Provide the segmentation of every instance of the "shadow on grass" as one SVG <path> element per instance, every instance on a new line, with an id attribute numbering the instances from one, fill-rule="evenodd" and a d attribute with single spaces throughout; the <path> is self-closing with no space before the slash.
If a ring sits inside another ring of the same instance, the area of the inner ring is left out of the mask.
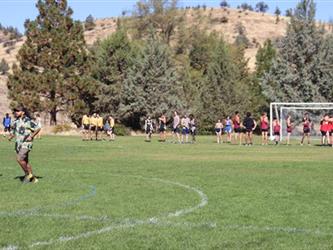
<path id="1" fill-rule="evenodd" d="M 26 176 L 16 176 L 14 179 L 16 180 L 17 179 L 22 182 L 23 182 L 23 181 L 25 177 Z M 34 176 L 38 179 L 42 179 L 44 177 L 40 176 Z"/>

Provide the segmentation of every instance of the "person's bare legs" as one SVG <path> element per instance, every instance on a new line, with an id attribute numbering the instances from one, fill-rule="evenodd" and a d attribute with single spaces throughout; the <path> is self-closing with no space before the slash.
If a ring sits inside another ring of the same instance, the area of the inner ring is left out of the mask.
<path id="1" fill-rule="evenodd" d="M 303 145 L 304 139 L 306 135 L 304 132 L 301 140 L 301 145 Z"/>
<path id="2" fill-rule="evenodd" d="M 32 169 L 30 165 L 29 164 L 29 168 L 28 169 L 28 165 L 26 161 L 19 159 L 17 159 L 18 164 L 19 164 L 23 171 L 24 171 L 25 175 L 27 175 L 32 172 Z M 30 173 L 29 171 L 30 169 Z"/>
<path id="3" fill-rule="evenodd" d="M 309 145 L 311 145 L 310 134 L 308 132 L 307 137 L 308 146 Z"/>

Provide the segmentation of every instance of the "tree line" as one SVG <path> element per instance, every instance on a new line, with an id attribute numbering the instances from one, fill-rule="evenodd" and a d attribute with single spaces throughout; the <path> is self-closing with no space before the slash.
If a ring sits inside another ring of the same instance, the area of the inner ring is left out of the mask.
<path id="1" fill-rule="evenodd" d="M 73 10 L 68 6 L 66 0 L 40 0 L 36 5 L 39 11 L 38 17 L 34 20 L 27 20 L 25 24 L 27 40 L 19 51 L 18 58 L 19 64 L 13 66 L 13 73 L 9 75 L 8 87 L 11 105 L 22 104 L 34 111 L 47 111 L 50 115 L 52 124 L 56 124 L 58 112 L 66 111 L 74 122 L 79 126 L 82 114 L 98 111 L 103 114 L 112 114 L 118 121 L 127 126 L 136 129 L 141 127 L 143 118 L 148 115 L 155 117 L 165 114 L 170 117 L 173 110 L 183 113 L 194 113 L 202 127 L 209 126 L 220 117 L 230 115 L 236 110 L 244 113 L 249 110 L 256 113 L 266 110 L 269 101 L 332 101 L 333 53 L 332 35 L 326 32 L 315 23 L 315 3 L 311 0 L 303 0 L 298 4 L 293 12 L 286 36 L 278 41 L 266 41 L 258 50 L 255 72 L 249 72 L 248 61 L 244 56 L 246 45 L 246 31 L 239 26 L 234 44 L 227 43 L 221 34 L 214 32 L 207 32 L 205 25 L 200 25 L 200 18 L 190 23 L 186 22 L 185 13 L 179 9 L 177 0 L 164 1 L 160 0 L 139 1 L 132 15 L 118 19 L 116 32 L 90 47 L 84 41 L 84 28 L 82 22 L 72 20 Z"/>

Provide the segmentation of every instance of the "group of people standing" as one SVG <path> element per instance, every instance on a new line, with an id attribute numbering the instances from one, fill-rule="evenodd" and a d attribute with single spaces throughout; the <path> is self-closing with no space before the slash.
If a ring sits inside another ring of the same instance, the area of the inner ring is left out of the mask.
<path id="1" fill-rule="evenodd" d="M 223 129 L 227 137 L 226 143 L 232 143 L 232 132 L 234 132 L 234 143 L 239 142 L 240 146 L 242 143 L 244 133 L 245 135 L 245 145 L 253 145 L 253 132 L 257 126 L 257 122 L 252 118 L 252 114 L 249 112 L 247 112 L 246 116 L 242 122 L 239 112 L 235 112 L 235 113 L 231 120 L 229 115 L 224 121 L 218 120 L 215 126 L 216 139 L 218 144 L 221 144 L 223 141 L 222 134 L 223 136 Z M 266 130 L 266 125 L 263 121 L 262 125 L 264 130 Z M 268 130 L 268 119 L 267 121 L 267 132 Z"/>
<path id="2" fill-rule="evenodd" d="M 224 119 L 219 119 L 215 124 L 214 128 L 216 136 L 216 141 L 219 145 L 224 142 L 222 134 L 226 135 L 225 143 L 231 143 L 249 146 L 253 145 L 253 132 L 259 127 L 261 134 L 261 145 L 269 145 L 269 119 L 266 112 L 262 113 L 258 122 L 253 118 L 251 113 L 247 112 L 243 120 L 237 111 L 232 117 L 228 116 Z M 113 117 L 109 115 L 105 120 L 97 112 L 90 116 L 84 115 L 82 119 L 83 140 L 99 140 L 103 139 L 103 133 L 106 133 L 110 138 L 110 140 L 114 140 L 115 136 L 114 129 L 115 121 Z M 172 138 L 171 143 L 196 143 L 197 125 L 196 120 L 193 114 L 189 115 L 185 114 L 181 116 L 175 110 L 173 116 L 171 126 Z M 153 120 L 151 116 L 147 116 L 144 122 L 144 128 L 146 136 L 145 141 L 150 142 L 154 131 L 159 132 L 159 142 L 166 142 L 167 120 L 166 114 L 162 114 L 157 120 Z M 320 124 L 320 131 L 322 136 L 321 145 L 328 144 L 333 145 L 333 117 L 326 114 L 322 118 Z M 300 144 L 302 145 L 306 139 L 308 145 L 311 145 L 311 132 L 313 125 L 309 113 L 304 113 L 302 124 L 303 130 Z M 280 120 L 275 117 L 272 120 L 272 131 L 271 138 L 277 146 L 280 142 L 281 127 Z M 293 121 L 291 115 L 288 115 L 285 121 L 286 127 L 286 144 L 290 146 L 290 138 L 295 126 Z"/>
<path id="3" fill-rule="evenodd" d="M 251 116 L 250 112 L 247 113 L 245 118 L 242 122 L 238 111 L 231 120 L 229 116 L 222 123 L 219 119 L 215 125 L 215 131 L 217 139 L 217 143 L 222 143 L 222 135 L 223 127 L 227 137 L 227 142 L 231 142 L 232 132 L 233 130 L 235 137 L 235 141 L 242 145 L 242 138 L 245 133 L 245 145 L 253 145 L 253 132 L 257 127 L 257 122 Z M 333 116 L 325 114 L 320 121 L 321 145 L 333 145 Z M 302 136 L 300 144 L 303 145 L 306 138 L 308 145 L 311 145 L 311 131 L 313 128 L 313 124 L 310 118 L 309 113 L 305 113 L 302 122 Z M 260 117 L 259 123 L 262 139 L 262 145 L 268 145 L 269 125 L 269 120 L 266 112 L 263 112 Z M 280 142 L 281 125 L 279 119 L 274 117 L 272 127 L 273 133 L 271 136 L 277 146 Z M 290 145 L 290 138 L 295 126 L 290 113 L 285 120 L 286 126 L 286 145 Z"/>
<path id="4" fill-rule="evenodd" d="M 92 140 L 96 140 L 96 141 L 104 139 L 103 135 L 105 132 L 108 136 L 110 141 L 113 141 L 115 138 L 114 130 L 115 122 L 114 118 L 111 116 L 109 116 L 104 120 L 102 116 L 101 117 L 98 113 L 94 113 L 91 115 L 86 114 L 82 118 L 82 140 L 85 141 Z"/>
<path id="5" fill-rule="evenodd" d="M 172 143 L 196 143 L 196 121 L 193 114 L 188 115 L 184 114 L 181 118 L 178 114 L 176 110 L 173 115 L 172 128 Z M 154 124 L 154 122 L 149 115 L 146 119 L 144 127 L 146 135 L 146 142 L 150 142 L 155 127 L 156 126 L 160 136 L 159 141 L 162 142 L 166 142 L 167 119 L 163 113 L 158 119 L 158 124 Z M 188 139 L 191 134 L 191 141 Z"/>

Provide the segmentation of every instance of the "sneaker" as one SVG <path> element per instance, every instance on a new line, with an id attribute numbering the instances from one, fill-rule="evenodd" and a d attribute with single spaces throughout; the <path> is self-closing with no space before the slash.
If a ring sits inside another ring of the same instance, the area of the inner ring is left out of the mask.
<path id="1" fill-rule="evenodd" d="M 31 181 L 31 183 L 35 184 L 39 181 L 37 177 L 34 176 Z"/>
<path id="2" fill-rule="evenodd" d="M 23 180 L 23 183 L 29 183 L 33 177 L 33 175 L 31 174 L 29 174 L 25 176 Z"/>

